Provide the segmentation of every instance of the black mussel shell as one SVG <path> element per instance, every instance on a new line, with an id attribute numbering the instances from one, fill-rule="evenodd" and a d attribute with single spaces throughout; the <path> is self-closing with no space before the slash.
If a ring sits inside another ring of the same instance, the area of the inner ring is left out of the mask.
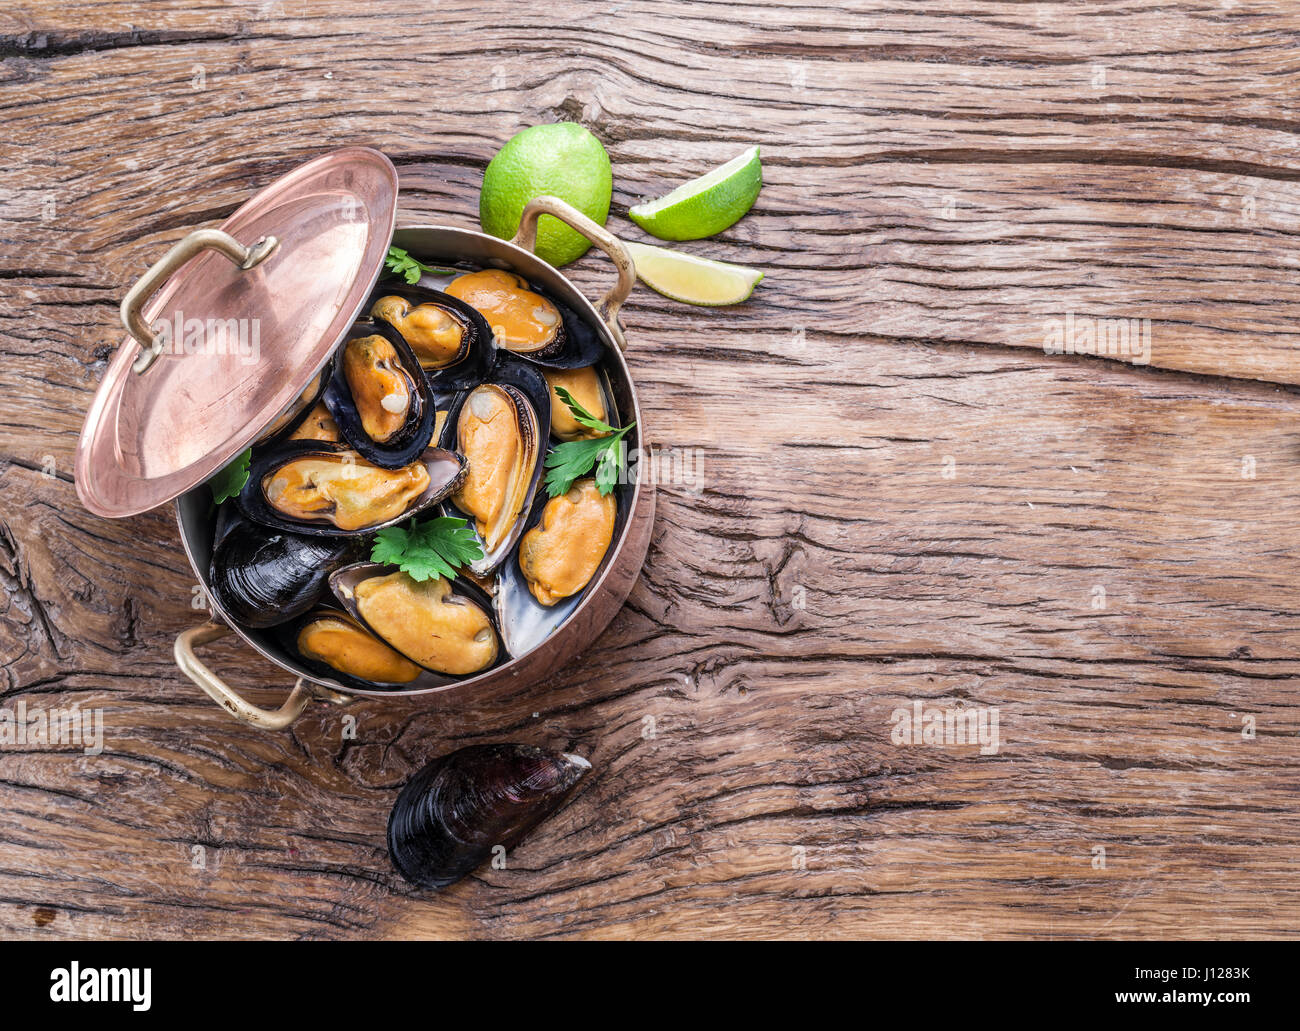
<path id="1" fill-rule="evenodd" d="M 458 392 L 445 392 L 434 390 L 435 430 L 434 443 L 438 446 L 442 446 L 438 443 L 442 438 L 442 434 L 445 423 L 445 418 L 449 410 L 459 396 Z"/>
<path id="2" fill-rule="evenodd" d="M 472 571 L 483 576 L 499 565 L 514 546 L 522 529 L 522 525 L 539 491 L 544 472 L 544 462 L 549 439 L 551 410 L 549 388 L 540 371 L 507 352 L 498 352 L 491 373 L 483 383 L 512 387 L 531 405 L 536 416 L 538 429 L 537 456 L 531 481 L 521 513 L 514 529 L 491 554 L 485 550 L 485 557 L 471 564 Z M 450 406 L 438 443 L 444 450 L 459 452 L 458 425 L 460 412 L 472 388 L 459 393 Z M 447 515 L 467 519 L 471 530 L 477 535 L 473 519 L 456 506 L 449 494 L 442 507 Z"/>
<path id="3" fill-rule="evenodd" d="M 355 596 L 355 588 L 362 581 L 374 577 L 385 576 L 398 571 L 397 565 L 361 561 L 334 569 L 328 580 L 328 586 L 340 606 L 350 615 L 382 640 L 385 636 L 366 621 L 359 611 Z M 471 580 L 459 575 L 452 582 L 452 591 L 477 605 L 487 616 L 497 637 L 498 651 L 496 659 L 491 665 L 466 676 L 450 675 L 428 668 L 420 683 L 411 686 L 433 686 L 450 683 L 485 673 L 510 660 L 511 656 L 506 650 L 496 620 L 492 596 Z"/>
<path id="4" fill-rule="evenodd" d="M 305 536 L 283 531 L 268 533 L 266 529 L 246 519 L 232 519 L 214 550 L 210 570 L 211 591 L 220 610 L 233 621 L 249 627 L 264 628 L 291 621 L 311 608 L 327 591 L 330 573 L 356 559 L 354 542 L 348 539 Z"/>
<path id="5" fill-rule="evenodd" d="M 434 391 L 448 392 L 461 390 L 483 381 L 492 362 L 492 331 L 479 311 L 458 298 L 432 288 L 409 285 L 380 285 L 372 293 L 363 314 L 369 315 L 373 306 L 383 296 L 401 296 L 414 305 L 429 303 L 442 308 L 466 328 L 467 341 L 463 356 L 453 364 L 441 369 L 429 369 L 424 371 Z M 390 325 L 377 316 L 373 316 L 375 322 Z M 395 327 L 391 327 L 396 335 L 402 335 Z"/>
<path id="6" fill-rule="evenodd" d="M 387 830 L 389 852 L 396 869 L 409 882 L 424 890 L 438 890 L 459 880 L 490 859 L 494 847 L 511 848 L 561 804 L 592 766 L 582 757 L 517 743 L 469 746 L 430 762 L 407 783 L 394 804 Z"/>
<path id="7" fill-rule="evenodd" d="M 322 397 L 334 419 L 344 440 L 367 461 L 384 468 L 396 469 L 412 463 L 428 446 L 433 436 L 434 418 L 434 402 L 427 379 L 410 347 L 396 330 L 382 322 L 359 322 L 352 327 L 334 360 L 333 371 Z M 414 388 L 406 425 L 389 441 L 381 443 L 370 438 L 364 428 L 345 374 L 342 350 L 350 340 L 378 334 L 391 343 Z"/>
<path id="8" fill-rule="evenodd" d="M 532 286 L 534 291 L 548 298 L 560 312 L 564 329 L 563 336 L 563 346 L 558 354 L 532 358 L 525 354 L 518 354 L 514 357 L 533 361 L 539 365 L 551 368 L 561 369 L 585 367 L 597 363 L 603 356 L 605 346 L 598 332 L 571 308 L 548 291 Z"/>
<path id="9" fill-rule="evenodd" d="M 216 516 L 214 528 L 213 547 L 217 547 L 231 531 L 246 523 L 247 519 L 243 515 L 236 504 L 230 504 L 222 503 L 216 510 Z"/>
<path id="10" fill-rule="evenodd" d="M 467 464 L 462 456 L 434 447 L 427 448 L 419 458 L 430 472 L 430 483 L 423 493 L 399 515 L 391 519 L 352 530 L 341 529 L 327 520 L 297 521 L 277 512 L 268 504 L 262 489 L 262 481 L 269 472 L 292 460 L 312 455 L 346 454 L 351 450 L 344 445 L 308 440 L 290 440 L 272 448 L 255 452 L 250 465 L 250 477 L 236 500 L 240 510 L 250 520 L 272 528 L 312 536 L 362 537 L 406 520 L 443 499 L 457 487 L 467 474 Z"/>

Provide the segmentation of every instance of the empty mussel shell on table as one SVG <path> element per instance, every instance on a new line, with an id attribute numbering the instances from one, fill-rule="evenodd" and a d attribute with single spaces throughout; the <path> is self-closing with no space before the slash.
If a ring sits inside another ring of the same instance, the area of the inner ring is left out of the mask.
<path id="1" fill-rule="evenodd" d="M 327 592 L 330 573 L 358 557 L 353 539 L 304 536 L 286 531 L 267 532 L 266 528 L 225 512 L 234 506 L 223 506 L 223 512 L 230 521 L 214 550 L 210 566 L 210 586 L 218 607 L 231 619 L 250 627 L 264 628 L 290 621 L 307 611 Z"/>
<path id="2" fill-rule="evenodd" d="M 496 347 L 540 366 L 552 368 L 569 368 L 589 366 L 600 360 L 604 345 L 595 331 L 565 304 L 534 286 L 517 274 L 500 269 L 488 268 L 458 276 L 447 287 L 447 292 L 478 310 L 491 330 Z"/>
<path id="3" fill-rule="evenodd" d="M 426 670 L 449 677 L 468 676 L 489 669 L 505 657 L 493 619 L 490 599 L 472 584 L 459 578 L 453 581 L 435 576 L 420 582 L 395 567 L 371 562 L 362 562 L 336 570 L 330 577 L 330 588 L 344 609 L 365 627 L 397 651 Z"/>
<path id="4" fill-rule="evenodd" d="M 464 456 L 469 468 L 464 481 L 450 494 L 443 509 L 449 514 L 468 518 L 485 554 L 469 566 L 479 576 L 490 572 L 502 562 L 518 538 L 540 483 L 550 420 L 550 404 L 546 384 L 539 371 L 513 359 L 497 357 L 490 380 L 460 394 L 450 408 L 439 440 L 440 446 Z"/>
<path id="5" fill-rule="evenodd" d="M 382 285 L 373 292 L 367 311 L 375 321 L 389 326 L 399 334 L 410 347 L 435 390 L 460 390 L 473 385 L 485 378 L 492 359 L 492 332 L 482 315 L 466 302 L 441 291 L 419 286 Z"/>
<path id="6" fill-rule="evenodd" d="M 461 456 L 439 448 L 427 448 L 415 461 L 400 469 L 384 469 L 365 460 L 360 454 L 342 445 L 309 440 L 294 440 L 254 454 L 248 480 L 236 501 L 247 518 L 273 528 L 309 535 L 360 536 L 394 525 L 443 500 L 466 476 L 466 462 Z"/>
<path id="7" fill-rule="evenodd" d="M 593 477 L 576 481 L 567 493 L 551 499 L 541 491 L 516 549 L 499 570 L 493 600 L 498 624 L 505 648 L 512 656 L 521 656 L 539 645 L 571 615 L 589 585 L 597 578 L 623 525 L 617 492 L 601 495 Z"/>
<path id="8" fill-rule="evenodd" d="M 386 324 L 368 323 L 354 324 L 336 355 L 332 375 L 322 397 L 344 441 L 369 462 L 386 469 L 397 469 L 411 464 L 428 446 L 433 436 L 435 407 L 429 385 L 413 351 L 400 334 Z"/>
<path id="9" fill-rule="evenodd" d="M 408 881 L 421 889 L 438 890 L 459 880 L 487 861 L 496 847 L 510 849 L 563 803 L 576 785 L 592 768 L 583 757 L 514 743 L 470 746 L 434 760 L 419 771 L 400 792 L 389 819 L 387 834 L 389 852 L 396 869 Z"/>

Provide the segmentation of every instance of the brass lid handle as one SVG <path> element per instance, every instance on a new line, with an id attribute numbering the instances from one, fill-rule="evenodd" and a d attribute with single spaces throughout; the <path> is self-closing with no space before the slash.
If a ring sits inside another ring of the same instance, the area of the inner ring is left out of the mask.
<path id="1" fill-rule="evenodd" d="M 142 275 L 126 294 L 121 304 L 121 319 L 127 331 L 140 345 L 141 351 L 131 367 L 137 375 L 148 370 L 162 352 L 162 346 L 143 315 L 143 309 L 150 298 L 180 267 L 204 250 L 216 250 L 228 258 L 241 270 L 248 270 L 258 265 L 277 249 L 279 242 L 275 236 L 263 237 L 247 248 L 229 234 L 217 229 L 201 229 L 190 233 L 176 244 Z"/>
<path id="2" fill-rule="evenodd" d="M 618 281 L 606 293 L 597 305 L 597 311 L 621 351 L 626 351 L 626 339 L 618 314 L 635 284 L 636 278 L 635 267 L 630 253 L 617 237 L 569 204 L 554 196 L 544 195 L 535 198 L 526 205 L 521 215 L 518 231 L 511 243 L 532 252 L 535 248 L 538 218 L 544 214 L 557 218 L 601 248 L 614 263 L 618 274 Z"/>

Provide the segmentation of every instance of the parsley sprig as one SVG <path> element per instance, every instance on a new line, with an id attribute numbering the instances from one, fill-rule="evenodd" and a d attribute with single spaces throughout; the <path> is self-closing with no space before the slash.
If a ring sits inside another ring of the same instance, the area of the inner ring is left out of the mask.
<path id="1" fill-rule="evenodd" d="M 251 449 L 248 449 L 208 480 L 215 504 L 219 505 L 240 493 L 250 477 Z"/>
<path id="2" fill-rule="evenodd" d="M 413 579 L 422 582 L 434 577 L 455 578 L 460 567 L 483 557 L 482 549 L 465 519 L 453 517 L 438 517 L 421 522 L 412 519 L 408 528 L 392 527 L 378 531 L 373 542 L 371 560 L 377 563 L 396 565 Z"/>
<path id="3" fill-rule="evenodd" d="M 410 285 L 416 284 L 423 273 L 438 274 L 454 274 L 457 270 L 428 265 L 421 262 L 403 249 L 390 245 L 385 261 L 385 267 L 388 272 L 403 278 Z"/>
<path id="4" fill-rule="evenodd" d="M 566 388 L 556 386 L 555 392 L 566 405 L 577 423 L 604 435 L 594 439 L 561 443 L 546 456 L 546 488 L 550 497 L 555 498 L 567 493 L 576 479 L 595 469 L 595 480 L 600 495 L 608 495 L 626 474 L 626 450 L 622 442 L 624 436 L 635 426 L 635 422 L 617 430 L 585 410 Z"/>

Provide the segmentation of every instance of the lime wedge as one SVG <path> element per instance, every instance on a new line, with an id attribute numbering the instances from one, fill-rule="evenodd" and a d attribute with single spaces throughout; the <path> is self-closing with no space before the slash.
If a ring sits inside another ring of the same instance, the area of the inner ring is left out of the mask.
<path id="1" fill-rule="evenodd" d="M 750 210 L 761 188 L 762 176 L 759 147 L 754 146 L 712 172 L 683 184 L 664 196 L 630 207 L 628 216 L 649 234 L 665 240 L 690 240 L 712 236 L 731 226 Z"/>
<path id="2" fill-rule="evenodd" d="M 765 274 L 758 270 L 700 258 L 665 248 L 624 241 L 634 261 L 638 277 L 649 287 L 667 297 L 688 304 L 706 306 L 721 306 L 737 304 L 748 299 Z"/>

